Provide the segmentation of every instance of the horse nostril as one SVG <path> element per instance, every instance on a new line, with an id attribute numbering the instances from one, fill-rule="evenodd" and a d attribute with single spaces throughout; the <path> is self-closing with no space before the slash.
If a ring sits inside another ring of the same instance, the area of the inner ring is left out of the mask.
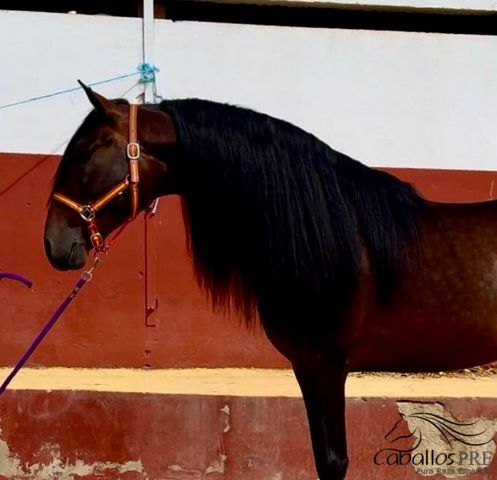
<path id="1" fill-rule="evenodd" d="M 48 257 L 51 258 L 52 246 L 52 244 L 50 240 L 46 238 L 45 237 L 44 242 L 45 251 Z"/>

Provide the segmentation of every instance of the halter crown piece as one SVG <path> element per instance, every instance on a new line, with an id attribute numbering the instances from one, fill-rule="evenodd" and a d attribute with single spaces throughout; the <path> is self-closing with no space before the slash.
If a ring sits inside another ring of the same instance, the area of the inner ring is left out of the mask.
<path id="1" fill-rule="evenodd" d="M 128 143 L 126 149 L 126 154 L 128 161 L 128 175 L 122 181 L 94 202 L 89 204 L 83 205 L 60 193 L 54 193 L 53 198 L 61 203 L 78 212 L 82 219 L 86 222 L 90 237 L 91 244 L 97 252 L 105 252 L 108 248 L 98 228 L 96 220 L 96 213 L 108 203 L 115 198 L 123 193 L 126 189 L 130 188 L 130 214 L 129 221 L 135 218 L 138 212 L 138 205 L 139 161 L 141 155 L 141 151 L 137 136 L 137 117 L 138 105 L 131 103 L 129 111 L 129 130 Z"/>

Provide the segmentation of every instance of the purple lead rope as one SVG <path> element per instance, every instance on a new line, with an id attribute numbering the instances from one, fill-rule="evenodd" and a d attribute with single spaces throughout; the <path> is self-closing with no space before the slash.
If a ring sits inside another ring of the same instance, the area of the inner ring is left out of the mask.
<path id="1" fill-rule="evenodd" d="M 96 256 L 93 266 L 89 271 L 85 271 L 78 280 L 69 295 L 62 302 L 49 320 L 45 325 L 19 360 L 12 371 L 4 381 L 0 387 L 0 396 L 4 393 L 9 384 L 19 371 L 25 364 L 48 333 L 78 293 L 92 278 L 92 273 L 98 264 L 99 259 Z"/>
<path id="2" fill-rule="evenodd" d="M 21 282 L 29 288 L 31 288 L 33 284 L 30 280 L 23 276 L 15 273 L 5 272 L 0 272 L 0 279 L 4 279 L 2 278 L 14 280 Z"/>

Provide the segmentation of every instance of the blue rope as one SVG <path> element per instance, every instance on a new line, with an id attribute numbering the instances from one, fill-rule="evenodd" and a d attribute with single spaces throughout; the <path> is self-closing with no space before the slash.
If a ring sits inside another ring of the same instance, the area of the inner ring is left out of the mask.
<path id="1" fill-rule="evenodd" d="M 136 72 L 126 74 L 113 77 L 108 79 L 87 84 L 91 87 L 135 76 L 140 75 L 139 83 L 155 83 L 155 73 L 159 71 L 159 69 L 153 65 L 146 63 L 142 63 L 138 67 Z M 77 91 L 82 88 L 79 86 L 72 88 L 63 90 L 14 102 L 6 104 L 0 105 L 0 110 L 32 102 L 57 96 Z"/>
<path id="2" fill-rule="evenodd" d="M 141 63 L 138 67 L 138 71 L 141 76 L 139 83 L 155 83 L 156 79 L 156 72 L 160 71 L 156 66 L 148 63 Z"/>

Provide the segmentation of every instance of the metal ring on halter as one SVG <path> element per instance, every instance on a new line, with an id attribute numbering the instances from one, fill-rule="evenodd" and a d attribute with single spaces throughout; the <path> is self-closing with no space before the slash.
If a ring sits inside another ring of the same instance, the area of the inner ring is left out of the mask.
<path id="1" fill-rule="evenodd" d="M 95 212 L 93 208 L 89 205 L 85 205 L 79 213 L 79 214 L 84 220 L 88 222 L 94 219 L 95 217 Z"/>

